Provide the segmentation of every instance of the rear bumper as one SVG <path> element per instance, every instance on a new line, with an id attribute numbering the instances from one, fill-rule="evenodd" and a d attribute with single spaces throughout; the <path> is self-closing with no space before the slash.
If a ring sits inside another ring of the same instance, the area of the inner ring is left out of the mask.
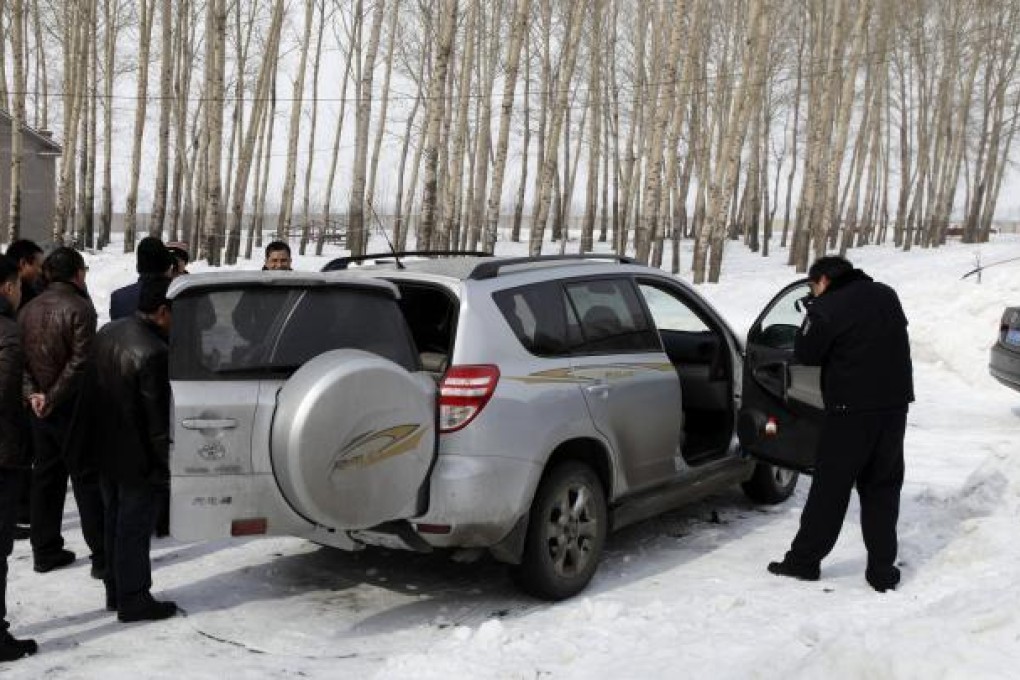
<path id="1" fill-rule="evenodd" d="M 1002 384 L 1020 392 L 1020 352 L 1011 351 L 997 342 L 990 351 L 989 373 Z"/>
<path id="2" fill-rule="evenodd" d="M 266 519 L 266 535 L 285 535 L 296 536 L 344 549 L 356 549 L 361 546 L 344 532 L 330 531 L 311 523 L 293 511 L 283 498 L 273 476 L 268 474 L 246 475 L 173 476 L 171 483 L 170 527 L 172 536 L 180 541 L 197 541 L 232 537 L 232 522 L 239 520 Z"/>
<path id="3" fill-rule="evenodd" d="M 448 533 L 419 533 L 426 542 L 435 547 L 492 547 L 508 535 L 520 518 L 528 512 L 542 472 L 541 466 L 524 460 L 490 456 L 482 457 L 451 455 L 440 455 L 431 476 L 429 508 L 425 514 L 412 520 L 412 525 L 425 524 L 451 527 Z"/>

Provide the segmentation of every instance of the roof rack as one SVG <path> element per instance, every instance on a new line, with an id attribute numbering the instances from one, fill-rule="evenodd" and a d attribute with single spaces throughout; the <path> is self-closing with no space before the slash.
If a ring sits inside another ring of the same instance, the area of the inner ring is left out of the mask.
<path id="1" fill-rule="evenodd" d="M 477 251 L 433 250 L 422 250 L 420 251 L 394 251 L 354 256 L 346 256 L 333 259 L 322 268 L 322 272 L 346 270 L 352 264 L 372 260 L 397 259 L 405 257 L 452 257 L 456 256 L 465 257 L 492 257 L 492 253 Z"/>
<path id="2" fill-rule="evenodd" d="M 622 264 L 642 264 L 637 260 L 630 257 L 611 254 L 575 254 L 573 255 L 547 255 L 524 257 L 506 258 L 479 263 L 471 272 L 467 278 L 474 280 L 488 279 L 497 277 L 503 267 L 522 264 L 552 262 L 561 262 L 583 260 L 607 260 Z"/>

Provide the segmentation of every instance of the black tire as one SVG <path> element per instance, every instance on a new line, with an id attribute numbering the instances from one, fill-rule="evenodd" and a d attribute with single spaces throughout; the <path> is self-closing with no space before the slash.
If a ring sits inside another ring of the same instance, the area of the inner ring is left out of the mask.
<path id="1" fill-rule="evenodd" d="M 603 485 L 593 470 L 583 463 L 567 461 L 549 470 L 540 483 L 531 508 L 522 561 L 515 569 L 514 576 L 519 586 L 531 595 L 548 600 L 561 600 L 572 596 L 584 589 L 594 575 L 603 550 L 608 524 L 608 512 Z"/>
<path id="2" fill-rule="evenodd" d="M 742 489 L 749 499 L 757 503 L 768 504 L 777 504 L 786 500 L 794 493 L 800 474 L 794 471 L 763 462 L 758 462 L 751 478 L 742 483 Z"/>

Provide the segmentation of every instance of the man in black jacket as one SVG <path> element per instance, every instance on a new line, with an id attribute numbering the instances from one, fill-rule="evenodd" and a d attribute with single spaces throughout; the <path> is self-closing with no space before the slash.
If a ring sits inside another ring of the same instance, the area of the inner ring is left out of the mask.
<path id="1" fill-rule="evenodd" d="M 10 258 L 0 255 L 0 662 L 15 660 L 36 653 L 37 646 L 34 640 L 18 640 L 9 634 L 6 609 L 7 560 L 12 551 L 20 492 L 29 465 L 28 450 L 26 445 L 28 425 L 22 395 L 22 385 L 24 361 L 19 328 L 14 317 L 21 298 L 21 284 L 16 263 Z"/>
<path id="2" fill-rule="evenodd" d="M 136 282 L 113 291 L 110 301 L 110 321 L 134 315 L 138 304 L 140 291 L 143 281 L 152 278 L 171 278 L 175 265 L 176 260 L 171 252 L 159 238 L 149 236 L 140 240 L 136 252 L 136 267 L 139 277 Z"/>
<path id="3" fill-rule="evenodd" d="M 20 307 L 23 308 L 44 289 L 44 278 L 42 274 L 42 266 L 44 255 L 42 248 L 33 241 L 26 239 L 19 239 L 12 242 L 7 248 L 6 255 L 16 264 L 21 286 L 21 298 Z M 18 510 L 18 525 L 15 529 L 15 539 L 24 539 L 30 537 L 30 501 L 31 473 L 24 477 Z M 31 437 L 26 437 L 25 442 L 30 469 L 32 458 Z"/>
<path id="4" fill-rule="evenodd" d="M 900 571 L 894 564 L 897 552 L 896 526 L 904 471 L 903 443 L 908 406 L 914 399 L 911 360 L 906 318 L 896 294 L 889 286 L 876 282 L 843 258 L 830 256 L 818 259 L 809 270 L 813 299 L 795 342 L 795 356 L 801 364 L 821 366 L 822 392 L 826 412 L 811 488 L 802 515 L 799 531 L 783 561 L 768 564 L 770 573 L 808 580 L 818 580 L 821 560 L 835 547 L 852 491 L 856 484 L 861 506 L 861 527 L 868 554 L 866 581 L 879 593 L 892 589 L 900 582 Z"/>
<path id="5" fill-rule="evenodd" d="M 116 610 L 121 622 L 164 619 L 173 616 L 177 610 L 175 603 L 156 601 L 151 594 L 150 538 L 157 505 L 157 490 L 168 483 L 170 387 L 168 373 L 168 338 L 171 321 L 170 302 L 165 298 L 170 279 L 148 278 L 142 280 L 137 312 L 130 317 L 107 324 L 97 333 L 93 347 L 92 403 L 103 405 L 93 411 L 92 450 L 98 457 L 106 512 L 105 521 L 107 558 L 106 605 L 108 610 Z"/>

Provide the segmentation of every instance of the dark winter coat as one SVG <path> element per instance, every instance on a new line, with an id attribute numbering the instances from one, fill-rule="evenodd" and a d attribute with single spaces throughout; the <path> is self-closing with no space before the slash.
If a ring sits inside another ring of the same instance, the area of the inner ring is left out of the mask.
<path id="1" fill-rule="evenodd" d="M 72 283 L 54 282 L 20 311 L 18 319 L 21 327 L 26 366 L 24 392 L 26 397 L 33 392 L 44 393 L 51 408 L 71 407 L 83 380 L 92 340 L 95 334 L 97 321 L 96 312 L 87 294 Z"/>
<path id="2" fill-rule="evenodd" d="M 823 400 L 829 413 L 847 413 L 902 410 L 914 399 L 911 360 L 906 318 L 896 293 L 888 286 L 875 282 L 860 270 L 854 270 L 832 281 L 822 295 L 815 299 L 808 309 L 807 316 L 796 338 L 795 353 L 797 360 L 804 364 L 821 366 Z"/>
<path id="3" fill-rule="evenodd" d="M 127 484 L 153 483 L 166 484 L 169 479 L 168 463 L 170 412 L 170 387 L 168 371 L 168 342 L 157 327 L 137 314 L 108 324 L 98 332 L 94 341 L 89 383 L 89 404 L 96 406 L 90 410 L 90 449 L 101 472 L 111 480 Z"/>
<path id="4" fill-rule="evenodd" d="M 129 317 L 134 315 L 138 307 L 142 281 L 149 277 L 162 277 L 162 274 L 141 274 L 136 282 L 115 290 L 111 295 L 110 304 L 110 319 L 111 321 Z"/>
<path id="5" fill-rule="evenodd" d="M 21 342 L 21 333 L 14 316 L 14 311 L 7 299 L 0 295 L 0 469 L 23 468 L 29 466 L 29 456 L 27 446 L 27 414 L 22 395 L 22 387 L 24 360 Z"/>

